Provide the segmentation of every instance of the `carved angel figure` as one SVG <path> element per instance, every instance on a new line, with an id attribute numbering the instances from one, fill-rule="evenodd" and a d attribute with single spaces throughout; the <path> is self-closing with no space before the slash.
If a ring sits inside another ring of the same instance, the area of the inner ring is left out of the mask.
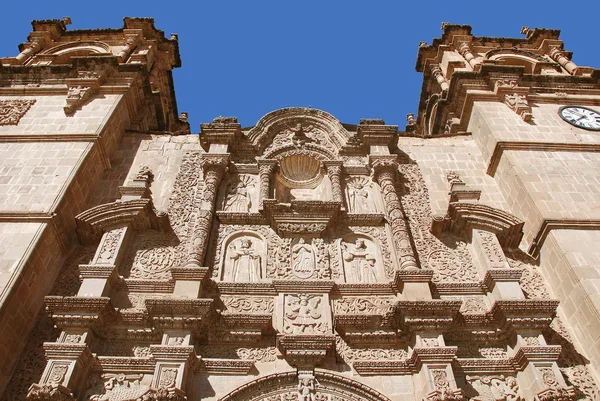
<path id="1" fill-rule="evenodd" d="M 300 380 L 298 384 L 298 401 L 315 401 L 314 394 L 315 388 L 314 381 L 308 378 L 303 378 L 305 379 Z"/>
<path id="2" fill-rule="evenodd" d="M 252 247 L 252 240 L 243 237 L 238 243 L 238 246 L 232 245 L 229 258 L 232 268 L 231 277 L 234 282 L 256 282 L 261 280 L 261 258 Z"/>
<path id="3" fill-rule="evenodd" d="M 316 332 L 316 328 L 322 315 L 319 311 L 320 298 L 309 294 L 301 294 L 297 296 L 290 296 L 287 305 L 286 318 L 290 320 L 292 330 L 292 334 L 310 334 Z"/>
<path id="4" fill-rule="evenodd" d="M 351 282 L 362 283 L 373 283 L 377 282 L 377 277 L 375 269 L 376 262 L 376 258 L 373 254 L 369 253 L 366 245 L 364 239 L 357 238 L 353 247 L 353 249 L 348 249 L 351 247 L 343 244 L 343 258 L 349 268 L 346 271 L 349 276 Z"/>
<path id="5" fill-rule="evenodd" d="M 314 269 L 314 258 L 312 246 L 306 244 L 304 239 L 300 238 L 299 242 L 292 247 L 292 265 L 293 271 L 298 277 L 303 278 L 307 278 L 313 275 Z"/>

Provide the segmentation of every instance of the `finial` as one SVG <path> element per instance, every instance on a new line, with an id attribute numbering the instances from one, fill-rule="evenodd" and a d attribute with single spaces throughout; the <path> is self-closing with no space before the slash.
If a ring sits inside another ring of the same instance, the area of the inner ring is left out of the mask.
<path id="1" fill-rule="evenodd" d="M 72 22 L 71 17 L 67 16 L 66 16 L 64 17 L 63 17 L 62 21 L 65 26 L 68 25 L 72 24 Z"/>
<path id="2" fill-rule="evenodd" d="M 188 120 L 188 112 L 181 112 L 179 118 L 179 120 L 183 122 L 187 122 Z"/>
<path id="3" fill-rule="evenodd" d="M 422 41 L 420 42 L 419 43 L 419 47 L 425 47 L 427 46 L 427 42 Z"/>
<path id="4" fill-rule="evenodd" d="M 441 30 L 445 30 L 448 25 L 450 25 L 450 23 L 448 22 L 442 22 L 441 25 Z"/>
<path id="5" fill-rule="evenodd" d="M 171 33 L 170 35 L 170 39 L 173 40 L 178 40 L 178 34 L 176 33 Z"/>
<path id="6" fill-rule="evenodd" d="M 406 116 L 406 120 L 410 123 L 415 121 L 414 118 L 414 114 L 412 113 L 408 113 Z"/>
<path id="7" fill-rule="evenodd" d="M 527 26 L 522 26 L 520 33 L 526 35 L 527 37 L 531 33 L 531 29 Z"/>

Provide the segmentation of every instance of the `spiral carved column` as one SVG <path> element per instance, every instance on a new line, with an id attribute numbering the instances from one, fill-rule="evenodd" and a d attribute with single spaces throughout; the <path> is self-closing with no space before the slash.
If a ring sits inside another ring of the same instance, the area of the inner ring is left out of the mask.
<path id="1" fill-rule="evenodd" d="M 395 158 L 385 157 L 387 158 L 371 158 L 371 164 L 374 172 L 374 176 L 381 188 L 387 215 L 391 227 L 394 244 L 400 259 L 400 265 L 401 269 L 416 269 L 418 268 L 410 240 L 409 233 L 400 201 L 395 188 L 395 180 L 398 168 L 398 164 Z"/>
<path id="2" fill-rule="evenodd" d="M 258 165 L 259 169 L 260 190 L 259 195 L 259 209 L 263 210 L 263 201 L 270 198 L 271 191 L 270 184 L 272 175 L 275 171 L 276 163 L 274 160 L 261 160 Z"/>
<path id="3" fill-rule="evenodd" d="M 330 179 L 332 188 L 332 195 L 333 201 L 340 202 L 342 209 L 344 209 L 344 198 L 342 192 L 341 176 L 342 172 L 342 162 L 328 162 L 326 165 L 327 173 Z"/>
<path id="4" fill-rule="evenodd" d="M 208 238 L 214 216 L 215 204 L 216 197 L 220 183 L 229 163 L 229 155 L 223 154 L 205 154 L 201 162 L 204 173 L 204 190 L 202 194 L 201 204 L 200 208 L 196 211 L 194 225 L 191 237 L 188 261 L 187 260 L 186 267 L 201 267 L 203 263 L 208 243 Z"/>

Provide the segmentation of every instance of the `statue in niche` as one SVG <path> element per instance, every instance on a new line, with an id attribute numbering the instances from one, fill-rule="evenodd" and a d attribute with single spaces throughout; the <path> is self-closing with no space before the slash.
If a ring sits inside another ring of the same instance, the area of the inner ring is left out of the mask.
<path id="1" fill-rule="evenodd" d="M 314 253 L 311 245 L 305 243 L 305 239 L 300 238 L 297 244 L 294 245 L 291 250 L 292 254 L 292 269 L 295 275 L 301 278 L 308 278 L 312 276 L 314 272 L 315 268 L 314 259 Z"/>
<path id="2" fill-rule="evenodd" d="M 348 200 L 350 211 L 354 213 L 372 213 L 375 211 L 373 199 L 369 190 L 370 184 L 365 180 L 358 179 L 348 183 Z"/>
<path id="3" fill-rule="evenodd" d="M 287 303 L 288 309 L 285 316 L 289 323 L 291 334 L 311 334 L 319 332 L 323 330 L 319 321 L 322 315 L 318 309 L 322 298 L 308 294 L 300 294 L 297 296 L 288 296 L 289 299 Z"/>
<path id="4" fill-rule="evenodd" d="M 228 252 L 228 264 L 231 269 L 231 280 L 237 282 L 256 282 L 262 280 L 261 267 L 261 258 L 254 248 L 251 240 L 247 238 L 242 238 L 237 242 L 237 246 L 233 243 Z"/>
<path id="5" fill-rule="evenodd" d="M 240 177 L 240 180 L 234 183 L 229 184 L 224 205 L 224 210 L 234 212 L 249 212 L 252 205 L 248 187 L 252 185 L 251 178 L 249 177 Z"/>
<path id="6" fill-rule="evenodd" d="M 342 243 L 342 253 L 346 268 L 346 274 L 350 273 L 348 278 L 350 282 L 363 283 L 373 283 L 377 282 L 376 265 L 376 256 L 369 252 L 365 240 L 361 238 L 357 238 L 353 246 Z"/>

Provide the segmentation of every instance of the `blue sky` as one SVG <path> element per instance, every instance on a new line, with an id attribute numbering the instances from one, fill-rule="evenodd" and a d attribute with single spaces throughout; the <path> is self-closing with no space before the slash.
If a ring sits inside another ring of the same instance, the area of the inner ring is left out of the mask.
<path id="1" fill-rule="evenodd" d="M 414 69 L 419 41 L 430 42 L 441 35 L 441 21 L 471 25 L 475 36 L 503 36 L 520 37 L 521 26 L 561 29 L 566 49 L 573 51 L 576 64 L 600 67 L 599 34 L 600 1 L 570 1 L 412 1 L 258 1 L 169 2 L 108 0 L 97 2 L 79 0 L 59 2 L 49 1 L 5 2 L 2 8 L 3 20 L 0 26 L 0 56 L 15 56 L 18 52 L 17 45 L 25 41 L 31 29 L 30 20 L 71 17 L 73 22 L 69 29 L 121 27 L 123 16 L 153 17 L 157 28 L 169 33 L 178 33 L 183 66 L 173 72 L 179 111 L 188 111 L 193 133 L 199 132 L 199 123 L 211 121 L 216 116 L 237 116 L 243 126 L 251 126 L 268 111 L 289 106 L 308 106 L 328 111 L 345 123 L 358 123 L 360 118 L 384 118 L 388 124 L 405 125 L 405 115 L 417 109 L 422 77 Z"/>

